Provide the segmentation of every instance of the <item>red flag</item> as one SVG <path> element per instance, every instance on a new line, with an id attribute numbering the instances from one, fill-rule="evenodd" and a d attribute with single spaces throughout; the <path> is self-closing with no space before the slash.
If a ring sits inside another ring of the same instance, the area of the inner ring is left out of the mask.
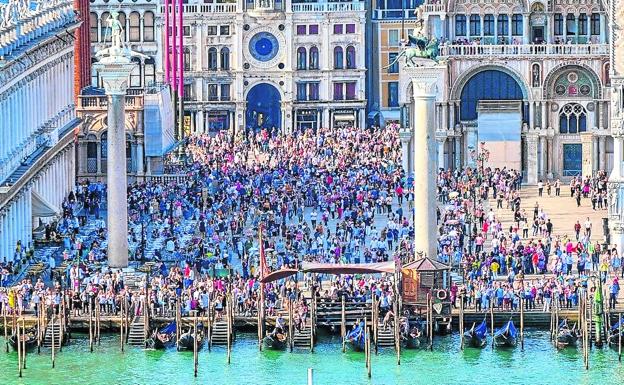
<path id="1" fill-rule="evenodd" d="M 270 273 L 268 267 L 266 263 L 266 259 L 264 247 L 263 234 L 263 226 L 262 222 L 259 226 L 258 234 L 259 238 L 259 256 L 260 262 L 259 260 L 260 268 L 260 279 L 262 279 L 267 275 Z"/>

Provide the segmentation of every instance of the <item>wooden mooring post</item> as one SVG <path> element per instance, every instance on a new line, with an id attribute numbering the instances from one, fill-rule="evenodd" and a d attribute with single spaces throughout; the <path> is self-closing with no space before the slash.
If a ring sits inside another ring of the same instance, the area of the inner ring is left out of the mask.
<path id="1" fill-rule="evenodd" d="M 521 350 L 524 350 L 524 300 L 521 296 L 520 301 L 520 338 Z"/>
<path id="2" fill-rule="evenodd" d="M 54 316 L 52 312 L 51 321 L 50 319 L 51 325 L 51 335 L 52 333 L 51 340 L 51 352 L 52 364 L 52 368 L 55 368 L 55 346 L 54 329 Z"/>
<path id="3" fill-rule="evenodd" d="M 464 295 L 461 295 L 460 298 L 459 321 L 458 319 L 459 328 L 460 344 L 460 349 L 463 350 L 464 348 L 464 299 Z"/>
<path id="4" fill-rule="evenodd" d="M 9 350 L 8 333 L 7 315 L 6 306 L 3 307 L 4 328 L 4 338 L 6 347 L 6 351 L 8 354 Z"/>
<path id="5" fill-rule="evenodd" d="M 26 333 L 25 320 L 26 319 L 22 318 L 22 339 L 19 343 L 23 344 L 22 345 L 22 365 L 23 369 L 26 369 L 26 360 L 27 356 L 26 343 Z"/>
<path id="6" fill-rule="evenodd" d="M 231 363 L 232 341 L 233 336 L 234 324 L 234 301 L 230 293 L 229 300 L 227 306 L 227 363 L 229 364 Z"/>
<path id="7" fill-rule="evenodd" d="M 375 350 L 375 354 L 378 354 L 378 339 L 379 311 L 378 313 L 379 307 L 378 300 L 374 293 L 372 296 L 372 309 L 371 317 L 372 329 L 373 337 L 372 335 Z"/>
<path id="8" fill-rule="evenodd" d="M 288 317 L 289 321 L 288 326 L 288 331 L 289 349 L 291 353 L 293 351 L 294 341 L 294 332 L 293 327 L 294 319 L 293 310 L 293 303 L 292 299 L 289 298 L 288 305 Z"/>
<path id="9" fill-rule="evenodd" d="M 368 378 L 371 378 L 372 372 L 371 348 L 371 343 L 370 330 L 366 333 L 366 342 L 367 350 L 367 370 Z"/>
<path id="10" fill-rule="evenodd" d="M 193 348 L 194 371 L 194 377 L 197 377 L 198 373 L 198 336 L 197 323 L 198 325 L 197 318 L 197 311 L 195 311 L 193 322 L 194 335 Z"/>
<path id="11" fill-rule="evenodd" d="M 429 321 L 428 324 L 429 349 L 429 350 L 433 350 L 433 335 L 434 331 L 433 308 L 433 298 L 429 292 L 428 296 L 427 309 Z"/>
<path id="12" fill-rule="evenodd" d="M 21 379 L 22 375 L 22 369 L 23 371 L 22 362 L 22 352 L 21 345 L 22 347 L 21 338 L 21 334 L 18 326 L 15 335 L 17 339 L 17 346 L 18 366 L 18 375 Z"/>
<path id="13" fill-rule="evenodd" d="M 94 337 L 93 326 L 92 307 L 92 303 L 90 302 L 88 310 L 89 312 L 89 319 L 88 323 L 89 327 L 89 348 L 91 353 L 93 353 L 94 348 L 93 350 L 94 341 L 93 343 Z"/>
<path id="14" fill-rule="evenodd" d="M 618 319 L 619 328 L 618 341 L 618 359 L 620 363 L 622 360 L 622 337 L 624 326 L 622 323 L 622 313 L 620 312 Z"/>
<path id="15" fill-rule="evenodd" d="M 341 296 L 341 326 L 342 346 L 342 352 L 344 353 L 346 350 L 346 325 L 345 304 L 345 300 L 344 296 Z"/>
<path id="16" fill-rule="evenodd" d="M 400 365 L 401 361 L 401 357 L 400 330 L 400 324 L 399 326 L 400 320 L 399 313 L 400 311 L 398 297 L 398 292 L 393 302 L 394 318 L 394 333 L 395 349 L 397 356 L 397 365 Z"/>

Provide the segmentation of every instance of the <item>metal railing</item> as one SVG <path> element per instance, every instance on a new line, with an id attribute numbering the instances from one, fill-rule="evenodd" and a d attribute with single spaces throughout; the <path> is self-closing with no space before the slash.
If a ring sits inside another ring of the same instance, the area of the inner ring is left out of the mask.
<path id="1" fill-rule="evenodd" d="M 365 11 L 365 6 L 364 2 L 354 1 L 356 2 L 332 3 L 298 3 L 292 4 L 292 12 L 340 12 L 361 11 Z"/>

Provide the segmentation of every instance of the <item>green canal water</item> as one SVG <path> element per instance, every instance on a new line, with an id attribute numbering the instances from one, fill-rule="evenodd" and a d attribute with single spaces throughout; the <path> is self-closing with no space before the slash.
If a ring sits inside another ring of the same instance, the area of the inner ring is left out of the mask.
<path id="1" fill-rule="evenodd" d="M 232 352 L 232 363 L 227 365 L 225 348 L 215 348 L 209 353 L 205 347 L 199 354 L 199 373 L 197 379 L 193 375 L 193 352 L 159 351 L 147 351 L 129 347 L 124 354 L 120 352 L 118 336 L 103 336 L 101 345 L 96 347 L 93 354 L 88 351 L 88 342 L 84 336 L 77 336 L 57 357 L 56 368 L 52 370 L 49 349 L 40 355 L 33 353 L 27 356 L 27 368 L 20 380 L 17 375 L 17 354 L 0 352 L 0 385 L 25 384 L 29 385 L 48 384 L 70 385 L 77 384 L 231 384 L 239 385 L 252 384 L 306 385 L 308 367 L 314 368 L 314 384 L 428 384 L 620 384 L 624 383 L 624 365 L 617 362 L 617 352 L 611 349 L 594 350 L 591 354 L 591 368 L 588 372 L 584 370 L 581 350 L 571 349 L 558 352 L 548 341 L 548 333 L 530 330 L 526 335 L 524 352 L 519 348 L 508 350 L 494 350 L 490 347 L 480 350 L 473 349 L 459 350 L 459 336 L 437 337 L 434 351 L 402 351 L 400 367 L 396 363 L 396 354 L 392 351 L 382 351 L 372 357 L 372 379 L 367 378 L 363 353 L 342 353 L 338 337 L 322 337 L 312 353 L 300 351 L 291 352 L 259 351 L 252 334 L 239 335 Z"/>

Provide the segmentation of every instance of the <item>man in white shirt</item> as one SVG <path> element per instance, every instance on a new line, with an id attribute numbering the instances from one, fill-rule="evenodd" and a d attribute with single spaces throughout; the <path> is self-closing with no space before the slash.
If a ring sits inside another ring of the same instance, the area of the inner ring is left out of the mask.
<path id="1" fill-rule="evenodd" d="M 585 230 L 585 234 L 589 240 L 590 237 L 591 238 L 592 223 L 591 222 L 589 219 L 589 217 L 587 217 L 585 222 L 584 223 Z"/>

